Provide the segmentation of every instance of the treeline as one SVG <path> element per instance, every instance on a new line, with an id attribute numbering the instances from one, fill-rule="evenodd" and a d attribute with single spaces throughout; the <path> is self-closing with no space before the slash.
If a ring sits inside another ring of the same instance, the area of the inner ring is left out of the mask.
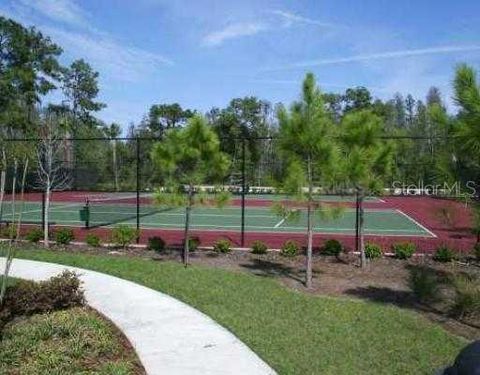
<path id="1" fill-rule="evenodd" d="M 4 17 L 0 17 L 0 136 L 3 171 L 19 151 L 33 153 L 35 148 L 26 143 L 20 147 L 4 140 L 14 138 L 41 138 L 45 136 L 45 122 L 54 120 L 63 132 L 65 141 L 61 152 L 65 168 L 72 171 L 71 187 L 79 189 L 132 190 L 136 187 L 136 162 L 140 160 L 142 188 L 151 188 L 160 182 L 150 161 L 150 153 L 155 141 L 144 138 L 161 139 L 167 129 L 183 126 L 198 110 L 183 108 L 179 104 L 157 103 L 146 109 L 146 115 L 138 123 L 129 125 L 124 135 L 132 140 L 115 140 L 123 133 L 120 124 L 106 124 L 98 118 L 98 112 L 107 105 L 98 101 L 98 73 L 83 59 L 72 62 L 68 67 L 58 63 L 63 49 L 37 29 L 29 28 Z M 439 88 L 432 87 L 423 99 L 416 99 L 411 95 L 396 94 L 389 100 L 374 99 L 366 87 L 351 87 L 341 94 L 324 92 L 322 96 L 326 111 L 334 124 L 340 124 L 345 116 L 351 113 L 367 110 L 380 117 L 384 126 L 384 137 L 393 143 L 395 156 L 395 168 L 383 183 L 388 186 L 393 182 L 439 184 L 471 180 L 478 181 L 478 158 L 471 153 L 480 142 L 479 97 L 475 73 L 470 67 L 462 66 L 457 69 L 455 81 L 455 100 L 460 109 L 457 114 L 448 113 Z M 213 108 L 204 114 L 209 124 L 219 136 L 221 148 L 231 159 L 231 170 L 225 184 L 240 184 L 244 169 L 249 185 L 272 185 L 283 177 L 284 167 L 279 156 L 277 111 L 284 106 L 252 96 L 232 99 L 225 108 Z M 62 98 L 56 103 L 44 103 L 45 96 L 53 92 Z M 94 141 L 67 141 L 71 138 L 98 138 Z M 136 137 L 143 139 L 137 146 Z"/>

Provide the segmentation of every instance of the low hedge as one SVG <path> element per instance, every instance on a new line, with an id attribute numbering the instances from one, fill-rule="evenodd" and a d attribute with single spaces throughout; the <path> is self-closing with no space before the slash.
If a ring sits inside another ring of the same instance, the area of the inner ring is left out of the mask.
<path id="1" fill-rule="evenodd" d="M 84 292 L 81 286 L 81 281 L 75 273 L 66 270 L 58 276 L 51 277 L 48 281 L 37 282 L 26 280 L 21 280 L 7 287 L 4 304 L 0 312 L 0 325 L 4 324 L 10 320 L 18 316 L 26 315 L 26 316 L 38 313 L 42 313 L 84 305 L 85 301 Z"/>

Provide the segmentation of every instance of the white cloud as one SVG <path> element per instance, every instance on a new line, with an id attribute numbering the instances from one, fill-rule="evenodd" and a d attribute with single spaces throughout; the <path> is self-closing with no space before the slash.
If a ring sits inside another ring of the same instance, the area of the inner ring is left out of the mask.
<path id="1" fill-rule="evenodd" d="M 207 46 L 218 46 L 222 44 L 227 40 L 234 39 L 246 36 L 251 36 L 259 33 L 268 29 L 268 28 L 265 24 L 256 22 L 251 22 L 247 23 L 236 23 L 230 24 L 221 30 L 216 31 L 206 35 L 203 39 L 203 44 Z"/>
<path id="2" fill-rule="evenodd" d="M 25 8 L 29 8 L 40 13 L 44 16 L 55 21 L 77 26 L 86 26 L 88 14 L 73 0 L 18 0 L 17 7 L 22 6 Z"/>
<path id="3" fill-rule="evenodd" d="M 296 23 L 300 23 L 319 26 L 324 27 L 331 27 L 332 25 L 328 23 L 323 22 L 316 20 L 301 16 L 291 12 L 279 10 L 273 10 L 271 13 L 282 18 L 285 27 L 289 27 Z"/>
<path id="4" fill-rule="evenodd" d="M 465 45 L 463 46 L 445 46 L 431 47 L 420 49 L 408 49 L 376 53 L 354 55 L 345 57 L 338 58 L 322 59 L 306 61 L 267 70 L 276 70 L 300 68 L 328 65 L 357 62 L 366 62 L 374 60 L 383 60 L 387 59 L 411 57 L 428 55 L 443 54 L 448 54 L 462 52 L 480 51 L 480 45 Z"/>
<path id="5" fill-rule="evenodd" d="M 66 53 L 73 58 L 85 58 L 95 69 L 99 70 L 102 76 L 107 76 L 118 80 L 131 82 L 143 80 L 158 69 L 170 65 L 174 65 L 172 61 L 160 55 L 134 47 L 126 46 L 118 42 L 108 34 L 97 32 L 93 34 L 71 32 L 54 28 L 45 27 L 41 29 L 47 34 L 51 36 L 53 40 L 63 47 Z"/>

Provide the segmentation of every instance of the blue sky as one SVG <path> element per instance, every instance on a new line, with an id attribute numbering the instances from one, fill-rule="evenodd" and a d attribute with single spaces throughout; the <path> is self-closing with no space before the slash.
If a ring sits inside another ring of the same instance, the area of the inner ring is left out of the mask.
<path id="1" fill-rule="evenodd" d="M 301 79 L 308 70 L 315 73 L 323 91 L 343 92 L 347 87 L 363 85 L 369 88 L 375 97 L 388 98 L 396 92 L 409 93 L 422 99 L 431 85 L 439 86 L 452 112 L 451 82 L 455 65 L 465 61 L 480 70 L 480 0 L 420 0 L 414 1 L 358 0 L 245 0 L 241 1 L 197 0 L 0 0 L 0 13 L 28 25 L 36 26 L 65 49 L 61 62 L 68 63 L 75 59 L 84 58 L 100 73 L 101 100 L 109 106 L 98 115 L 107 122 L 115 121 L 125 126 L 131 121 L 138 122 L 153 103 L 178 102 L 185 107 L 205 111 L 214 106 L 224 107 L 232 97 L 254 95 L 272 102 L 288 103 L 298 97 Z M 59 100 L 59 95 L 52 95 L 49 100 Z"/>

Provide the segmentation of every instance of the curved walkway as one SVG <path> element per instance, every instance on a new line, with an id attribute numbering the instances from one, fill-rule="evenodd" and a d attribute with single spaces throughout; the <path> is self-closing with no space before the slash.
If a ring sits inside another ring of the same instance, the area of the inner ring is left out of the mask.
<path id="1" fill-rule="evenodd" d="M 148 374 L 166 374 L 170 375 L 185 374 L 232 374 L 252 375 L 261 374 L 276 374 L 260 358 L 230 332 L 199 311 L 169 296 L 126 280 L 93 271 L 56 264 L 25 260 L 14 259 L 10 276 L 38 281 L 44 280 L 67 269 L 77 272 L 84 283 L 85 292 L 88 304 L 113 321 L 126 335 L 135 349 Z M 0 259 L 0 271 L 4 266 L 4 259 Z"/>

